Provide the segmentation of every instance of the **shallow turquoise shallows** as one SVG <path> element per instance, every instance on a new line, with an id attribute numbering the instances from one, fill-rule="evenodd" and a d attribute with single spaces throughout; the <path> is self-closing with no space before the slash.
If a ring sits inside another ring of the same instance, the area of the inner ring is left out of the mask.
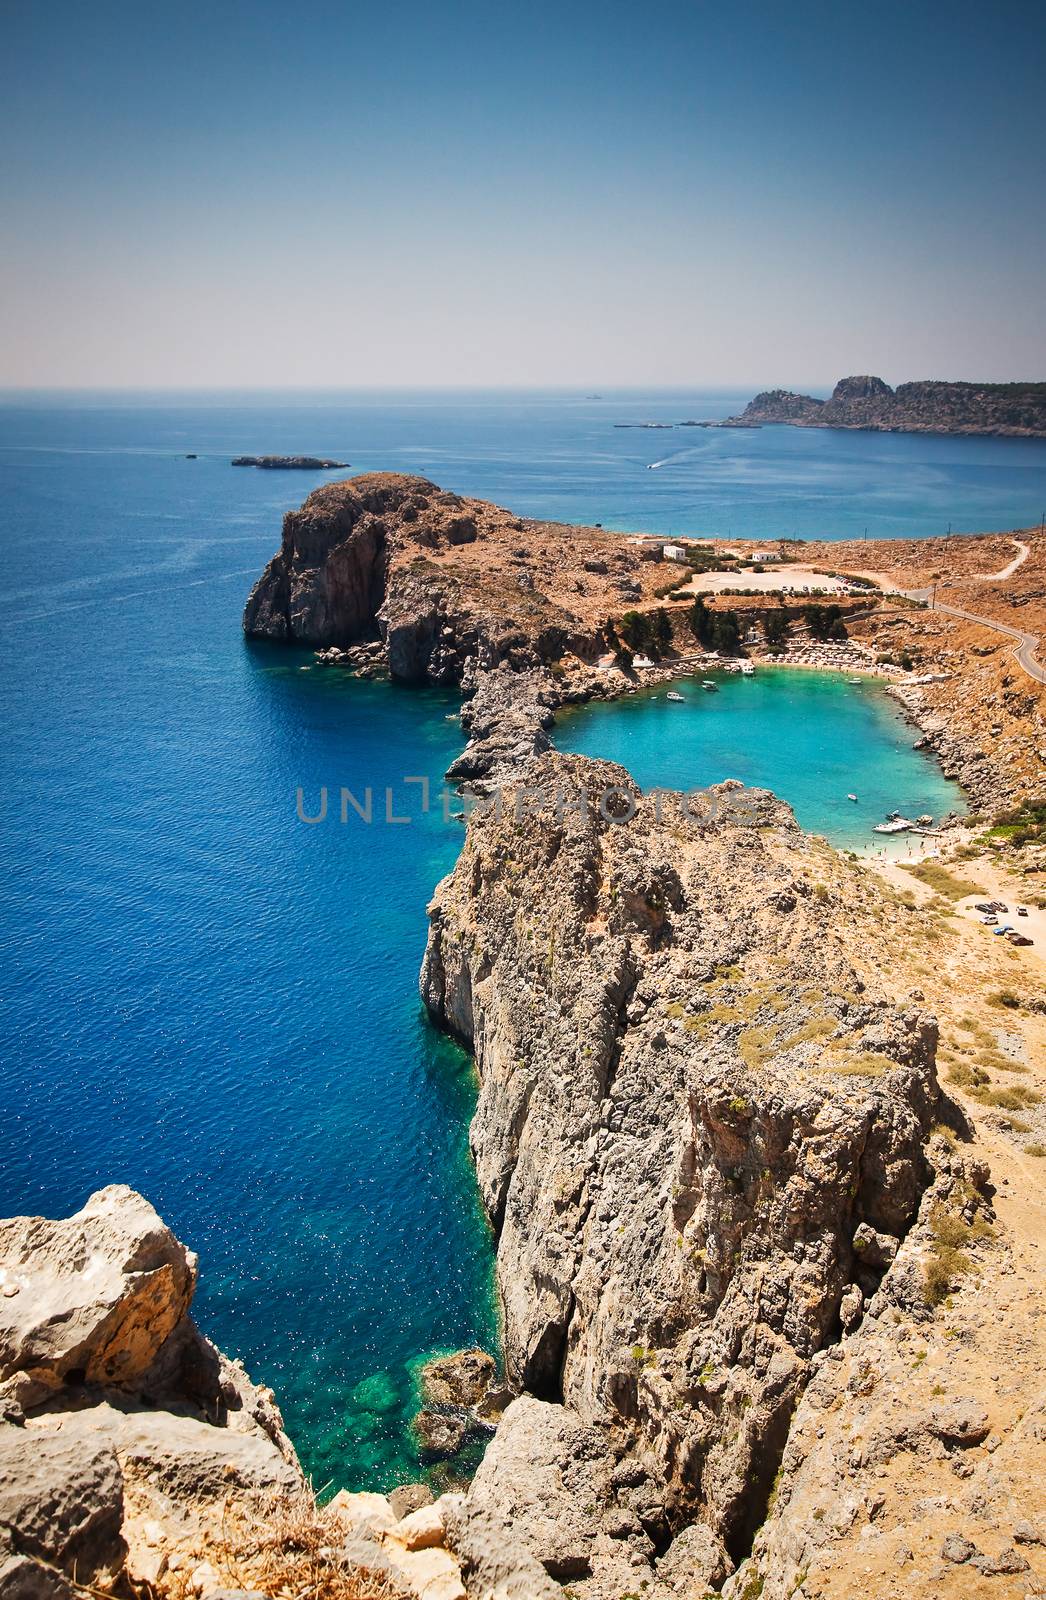
<path id="1" fill-rule="evenodd" d="M 589 705 L 560 716 L 555 738 L 561 749 L 615 761 L 625 766 L 642 786 L 693 790 L 730 778 L 773 790 L 789 802 L 803 827 L 824 835 L 840 848 L 875 852 L 902 859 L 913 849 L 912 836 L 885 837 L 872 831 L 894 809 L 911 818 L 927 813 L 938 820 L 949 810 L 965 811 L 963 792 L 945 778 L 932 758 L 913 749 L 914 735 L 879 681 L 869 677 L 852 686 L 840 674 L 783 668 L 760 668 L 753 677 L 717 671 L 709 675 L 717 690 L 704 690 L 701 680 L 687 679 L 614 702 Z M 666 700 L 667 689 L 684 694 L 683 704 Z"/>
<path id="2" fill-rule="evenodd" d="M 459 826 L 420 812 L 411 774 L 438 778 L 461 745 L 452 696 L 354 682 L 310 665 L 310 655 L 246 645 L 239 629 L 244 598 L 278 541 L 281 514 L 334 475 L 232 469 L 235 453 L 325 452 L 365 468 L 411 469 L 526 512 L 624 527 L 819 530 L 937 531 L 948 518 L 984 526 L 1038 514 L 1046 481 L 1046 444 L 766 432 L 744 435 L 614 431 L 620 416 L 726 414 L 734 397 L 425 397 L 83 398 L 0 405 L 0 536 L 5 590 L 0 615 L 0 743 L 4 812 L 0 853 L 0 1213 L 68 1214 L 97 1186 L 119 1180 L 138 1186 L 201 1257 L 200 1323 L 276 1393 L 315 1482 L 387 1484 L 419 1471 L 408 1425 L 417 1361 L 431 1350 L 495 1340 L 491 1249 L 465 1144 L 474 1091 L 471 1063 L 425 1023 L 416 995 L 428 896 L 459 850 Z M 799 676 L 734 683 L 694 708 L 616 707 L 571 726 L 588 747 L 630 761 L 645 781 L 702 782 L 731 773 L 778 787 L 808 824 L 850 838 L 874 811 L 953 804 L 878 695 Z M 376 822 L 337 821 L 340 786 L 375 789 Z M 312 827 L 295 816 L 299 784 L 307 815 L 330 790 L 328 820 Z M 383 823 L 385 785 L 410 824 Z M 858 790 L 862 809 L 851 818 L 839 791 Z M 683 452 L 673 465 L 646 470 L 670 446 Z M 701 739 L 717 728 L 715 760 Z"/>

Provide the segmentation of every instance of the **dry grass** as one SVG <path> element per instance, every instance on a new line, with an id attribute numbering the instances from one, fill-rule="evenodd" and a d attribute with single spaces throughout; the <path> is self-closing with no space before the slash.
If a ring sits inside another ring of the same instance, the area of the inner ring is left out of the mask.
<path id="1" fill-rule="evenodd" d="M 919 863 L 900 863 L 904 870 L 932 889 L 949 902 L 954 902 L 976 893 L 985 893 L 979 885 L 969 880 L 956 877 L 939 864 L 927 861 Z"/>
<path id="2" fill-rule="evenodd" d="M 222 1540 L 199 1555 L 217 1570 L 225 1586 L 262 1592 L 273 1600 L 409 1600 L 409 1592 L 383 1574 L 344 1564 L 339 1553 L 348 1531 L 336 1512 L 318 1507 L 308 1489 L 296 1495 L 261 1497 L 251 1503 L 239 1498 L 222 1519 Z M 139 1600 L 195 1600 L 197 1592 L 191 1583 L 195 1563 L 164 1574 L 156 1586 L 140 1585 Z"/>

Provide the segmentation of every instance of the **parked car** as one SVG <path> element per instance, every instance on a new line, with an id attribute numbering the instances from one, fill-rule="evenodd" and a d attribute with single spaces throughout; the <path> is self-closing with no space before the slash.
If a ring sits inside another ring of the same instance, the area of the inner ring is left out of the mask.
<path id="1" fill-rule="evenodd" d="M 984 902 L 982 903 L 977 903 L 974 907 L 975 910 L 982 913 L 989 913 L 993 912 L 995 908 L 993 903 Z"/>
<path id="2" fill-rule="evenodd" d="M 996 927 L 998 919 L 994 914 L 983 916 L 982 921 L 983 925 L 991 927 Z"/>
<path id="3" fill-rule="evenodd" d="M 1016 914 L 1020 917 L 1028 917 L 1028 910 L 1026 906 L 1018 905 L 1016 908 Z"/>
<path id="4" fill-rule="evenodd" d="M 1016 946 L 1030 946 L 1034 943 L 1030 937 L 1015 931 L 1011 931 L 1007 936 L 1010 943 Z"/>

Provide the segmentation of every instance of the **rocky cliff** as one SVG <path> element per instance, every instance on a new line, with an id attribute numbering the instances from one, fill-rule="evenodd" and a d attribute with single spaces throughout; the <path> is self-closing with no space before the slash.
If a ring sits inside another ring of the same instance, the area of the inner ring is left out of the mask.
<path id="1" fill-rule="evenodd" d="M 481 1084 L 471 1138 L 482 1195 L 495 1227 L 508 1378 L 529 1396 L 508 1409 L 469 1498 L 510 1518 L 549 1572 L 596 1598 L 647 1585 L 643 1593 L 703 1592 L 740 1560 L 763 1517 L 792 1416 L 817 1355 L 860 1321 L 916 1211 L 928 1175 L 921 1150 L 937 1099 L 934 1021 L 916 1006 L 893 1006 L 838 925 L 842 903 L 823 883 L 825 847 L 804 837 L 787 809 L 768 794 L 721 785 L 693 817 L 668 800 L 641 797 L 622 768 L 549 754 L 529 761 L 511 792 L 472 817 L 458 868 L 437 889 L 420 988 L 433 1018 L 473 1046 Z M 865 891 L 854 883 L 850 931 Z"/>
<path id="2" fill-rule="evenodd" d="M 318 489 L 284 519 L 282 545 L 251 592 L 242 623 L 249 638 L 344 648 L 368 640 L 393 678 L 459 684 L 466 669 L 482 671 L 504 664 L 516 670 L 558 658 L 567 649 L 590 659 L 600 646 L 600 629 L 607 616 L 657 592 L 656 564 L 619 536 L 557 524 L 525 522 L 497 506 L 448 494 L 424 479 L 395 474 L 369 474 Z"/>
<path id="3" fill-rule="evenodd" d="M 271 1391 L 258 1387 L 199 1332 L 189 1313 L 197 1276 L 196 1257 L 178 1241 L 143 1197 L 121 1185 L 93 1194 L 81 1210 L 64 1221 L 25 1216 L 0 1221 L 0 1600 L 192 1600 L 270 1600 L 547 1600 L 555 1598 L 545 1570 L 496 1513 L 448 1493 L 435 1502 L 423 1484 L 384 1495 L 341 1490 L 322 1508 L 306 1482 Z M 436 1398 L 471 1399 L 461 1384 L 489 1381 L 494 1362 L 480 1352 L 465 1352 L 455 1361 L 436 1362 L 428 1380 Z"/>
<path id="4" fill-rule="evenodd" d="M 0 1221 L 0 1595 L 6 1600 L 70 1600 L 89 1584 L 117 1592 L 128 1580 L 153 1584 L 168 1567 L 202 1564 L 204 1547 L 216 1540 L 230 1490 L 247 1497 L 297 1494 L 305 1481 L 270 1390 L 257 1387 L 199 1332 L 188 1313 L 197 1278 L 197 1259 L 177 1241 L 146 1201 L 122 1185 L 93 1194 L 81 1211 L 61 1222 L 26 1216 Z"/>
<path id="5" fill-rule="evenodd" d="M 1011 435 L 1016 436 L 1046 436 L 1046 384 L 1028 383 L 990 384 L 933 381 L 909 382 L 892 389 L 880 378 L 866 375 L 844 378 L 838 383 L 828 401 L 779 389 L 760 393 L 731 424 L 789 423 L 793 425 L 899 431 Z"/>

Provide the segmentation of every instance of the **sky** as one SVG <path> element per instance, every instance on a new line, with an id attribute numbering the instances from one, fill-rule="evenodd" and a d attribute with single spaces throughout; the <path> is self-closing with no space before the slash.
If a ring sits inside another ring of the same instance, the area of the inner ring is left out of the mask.
<path id="1" fill-rule="evenodd" d="M 827 387 L 847 372 L 906 378 L 1046 379 L 1046 136 L 1046 8 L 1041 3 L 893 0 L 512 1 L 346 0 L 144 3 L 4 0 L 0 72 L 0 386 L 203 387 L 537 386 Z"/>

